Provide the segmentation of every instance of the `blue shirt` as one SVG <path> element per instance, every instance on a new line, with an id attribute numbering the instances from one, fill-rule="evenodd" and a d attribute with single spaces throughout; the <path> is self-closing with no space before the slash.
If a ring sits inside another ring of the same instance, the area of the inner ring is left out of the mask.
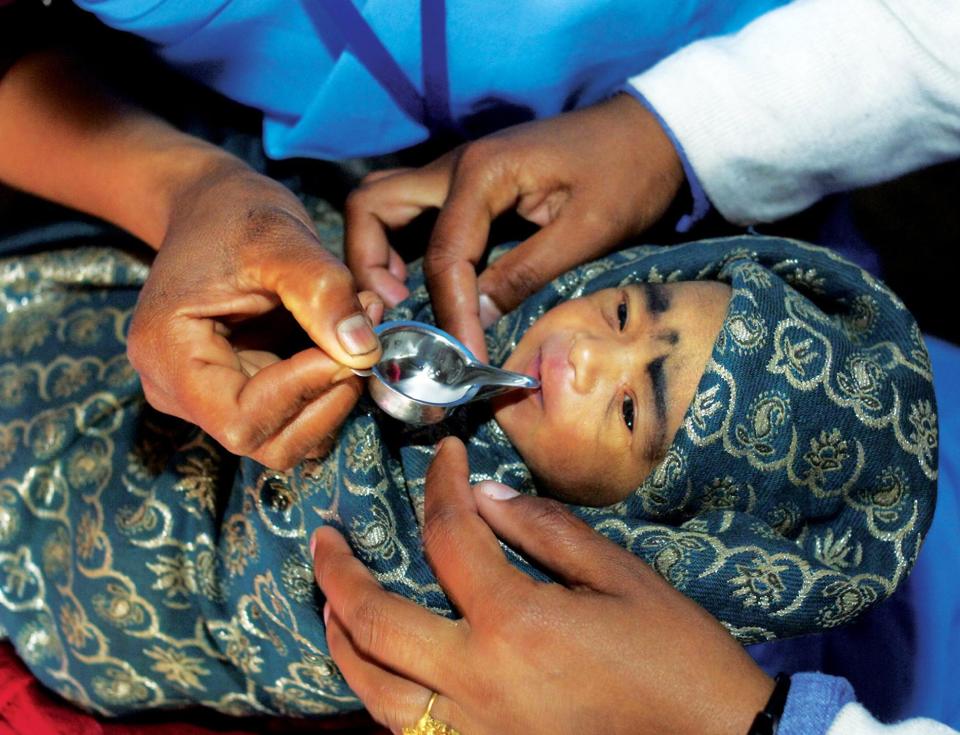
<path id="1" fill-rule="evenodd" d="M 697 38 L 734 31 L 786 0 L 677 0 L 667 3 L 651 0 L 546 0 L 527 2 L 449 0 L 369 0 L 355 4 L 347 0 L 75 0 L 109 25 L 142 36 L 155 44 L 160 54 L 182 71 L 238 101 L 263 111 L 266 152 L 273 158 L 304 156 L 332 159 L 384 153 L 417 144 L 441 129 L 470 139 L 510 124 L 551 115 L 599 101 L 620 88 L 626 79 Z"/>

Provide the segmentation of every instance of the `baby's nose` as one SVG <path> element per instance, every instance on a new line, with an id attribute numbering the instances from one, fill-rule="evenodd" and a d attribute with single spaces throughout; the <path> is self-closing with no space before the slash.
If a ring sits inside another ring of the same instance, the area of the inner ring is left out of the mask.
<path id="1" fill-rule="evenodd" d="M 601 340 L 585 336 L 581 336 L 575 340 L 571 348 L 569 358 L 574 370 L 573 386 L 577 392 L 585 394 L 592 391 L 604 370 L 614 369 L 613 356 L 608 346 Z"/>

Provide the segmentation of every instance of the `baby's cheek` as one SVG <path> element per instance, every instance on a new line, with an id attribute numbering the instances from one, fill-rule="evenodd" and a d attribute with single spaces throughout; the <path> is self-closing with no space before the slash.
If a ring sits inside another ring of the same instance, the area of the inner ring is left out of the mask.
<path id="1" fill-rule="evenodd" d="M 556 444 L 551 444 L 551 451 L 539 457 L 537 461 L 528 465 L 538 480 L 538 484 L 546 495 L 571 503 L 593 505 L 600 489 L 599 484 L 598 470 L 590 459 L 570 451 L 561 451 Z"/>
<path id="2" fill-rule="evenodd" d="M 573 504 L 584 505 L 606 505 L 616 502 L 634 490 L 633 479 L 637 468 L 628 468 L 620 455 L 612 457 L 609 447 L 598 447 L 593 436 L 585 436 L 580 422 L 558 426 L 545 420 L 542 415 L 533 420 L 515 405 L 496 412 L 496 418 L 512 441 L 536 480 L 542 494 Z"/>
<path id="3" fill-rule="evenodd" d="M 642 467 L 637 461 L 620 453 L 591 451 L 589 445 L 583 443 L 578 453 L 569 449 L 565 452 L 557 451 L 555 455 L 545 462 L 541 472 L 531 468 L 545 487 L 546 494 L 569 503 L 598 507 L 612 505 L 630 497 L 643 482 L 651 469 L 645 462 Z"/>

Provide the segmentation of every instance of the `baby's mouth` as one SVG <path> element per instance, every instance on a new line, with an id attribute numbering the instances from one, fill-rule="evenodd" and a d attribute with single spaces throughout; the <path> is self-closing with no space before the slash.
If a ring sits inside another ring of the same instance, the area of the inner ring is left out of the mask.
<path id="1" fill-rule="evenodd" d="M 542 348 L 539 348 L 531 363 L 527 367 L 525 372 L 536 380 L 541 381 Z"/>
<path id="2" fill-rule="evenodd" d="M 539 347 L 533 359 L 528 365 L 524 372 L 540 382 L 540 387 L 534 391 L 531 392 L 535 397 L 538 403 L 543 406 L 543 382 L 541 374 L 542 354 L 542 347 Z"/>

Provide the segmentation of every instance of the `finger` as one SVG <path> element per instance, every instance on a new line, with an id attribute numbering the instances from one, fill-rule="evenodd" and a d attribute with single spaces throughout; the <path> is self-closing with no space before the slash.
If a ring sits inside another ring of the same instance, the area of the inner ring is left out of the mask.
<path id="1" fill-rule="evenodd" d="M 482 611 L 493 599 L 516 596 L 535 586 L 534 582 L 509 564 L 494 534 L 480 516 L 468 480 L 469 472 L 465 446 L 456 438 L 446 438 L 440 445 L 427 473 L 424 513 L 423 544 L 426 555 L 444 590 L 468 621 L 474 611 Z"/>
<path id="2" fill-rule="evenodd" d="M 393 250 L 391 250 L 387 271 L 394 277 L 401 281 L 405 281 L 407 277 L 407 270 L 406 265 L 401 257 Z"/>
<path id="3" fill-rule="evenodd" d="M 357 650 L 372 661 L 404 677 L 428 686 L 457 677 L 457 654 L 463 648 L 465 632 L 455 622 L 436 615 L 410 601 L 383 590 L 370 573 L 353 555 L 344 538 L 331 527 L 323 527 L 313 535 L 314 567 L 317 582 L 327 599 L 332 613 L 343 625 Z M 425 656 L 424 651 L 431 651 L 431 656 Z"/>
<path id="4" fill-rule="evenodd" d="M 456 337 L 482 362 L 488 361 L 484 330 L 480 320 L 480 307 L 475 268 L 471 260 L 461 260 L 454 256 L 436 256 L 435 262 L 428 268 L 426 259 L 424 263 L 428 286 L 438 325 Z"/>
<path id="5" fill-rule="evenodd" d="M 479 143 L 465 148 L 456 168 L 448 197 L 438 217 L 424 260 L 424 272 L 438 324 L 456 336 L 482 360 L 488 359 L 480 320 L 476 268 L 485 252 L 492 220 L 515 204 L 519 188 L 507 169 L 500 167 L 495 156 L 486 157 L 487 148 Z"/>
<path id="6" fill-rule="evenodd" d="M 409 290 L 405 283 L 407 276 L 407 268 L 402 259 L 393 248 L 389 248 L 387 268 L 373 267 L 356 275 L 360 286 L 369 289 L 379 295 L 388 306 L 395 307 L 409 296 Z"/>
<path id="7" fill-rule="evenodd" d="M 616 594 L 635 589 L 640 581 L 656 576 L 652 569 L 635 556 L 601 535 L 573 514 L 559 502 L 549 499 L 523 495 L 499 483 L 489 481 L 478 483 L 472 490 L 481 517 L 500 538 L 526 558 L 542 566 L 570 586 L 583 586 L 597 591 Z"/>
<path id="8" fill-rule="evenodd" d="M 167 354 L 168 364 L 176 366 L 176 395 L 159 397 L 157 404 L 178 407 L 176 414 L 199 425 L 214 436 L 229 450 L 239 455 L 250 456 L 292 422 L 306 408 L 328 390 L 348 370 L 315 347 L 302 351 L 289 358 L 260 366 L 253 376 L 249 377 L 229 341 L 207 320 L 182 318 L 172 322 L 173 331 L 178 335 L 177 341 L 171 340 Z M 341 401 L 355 401 L 358 387 L 348 388 L 348 394 L 333 393 L 333 399 Z"/>
<path id="9" fill-rule="evenodd" d="M 382 300 L 376 293 L 369 291 L 361 291 L 358 295 L 359 300 L 372 325 L 376 326 L 382 321 L 384 310 L 384 305 Z"/>
<path id="10" fill-rule="evenodd" d="M 448 169 L 440 164 L 414 170 L 407 169 L 379 177 L 353 191 L 348 198 L 345 207 L 345 261 L 362 287 L 377 291 L 391 305 L 396 305 L 409 294 L 404 283 L 406 267 L 397 267 L 403 261 L 389 243 L 387 231 L 405 226 L 426 209 L 439 207 L 447 195 Z"/>
<path id="11" fill-rule="evenodd" d="M 275 353 L 261 350 L 236 350 L 236 357 L 240 365 L 242 372 L 249 377 L 252 377 L 262 369 L 281 360 Z"/>
<path id="12" fill-rule="evenodd" d="M 397 278 L 388 268 L 378 267 L 373 267 L 361 272 L 357 272 L 358 285 L 377 293 L 390 308 L 395 307 L 409 296 L 409 290 L 405 283 L 405 279 Z M 391 250 L 390 260 L 397 256 Z"/>
<path id="13" fill-rule="evenodd" d="M 500 311 L 504 313 L 516 308 L 521 302 L 558 276 L 577 266 L 606 253 L 618 244 L 623 234 L 615 223 L 599 218 L 590 209 L 571 203 L 566 205 L 551 223 L 489 265 L 478 278 L 478 290 L 489 297 Z"/>
<path id="14" fill-rule="evenodd" d="M 433 690 L 399 676 L 383 668 L 361 654 L 353 644 L 345 628 L 335 615 L 328 615 L 326 626 L 326 635 L 330 653 L 351 689 L 358 696 L 375 720 L 397 734 L 405 727 L 413 726 L 425 710 Z M 431 712 L 434 717 L 460 730 L 466 730 L 458 707 L 446 697 L 437 697 Z"/>
<path id="15" fill-rule="evenodd" d="M 259 288 L 276 294 L 313 341 L 338 363 L 354 368 L 370 368 L 380 357 L 379 342 L 358 298 L 356 285 L 350 272 L 343 263 L 317 243 L 315 239 L 296 242 L 288 241 L 281 247 L 273 247 L 249 265 L 250 288 Z"/>
<path id="16" fill-rule="evenodd" d="M 394 167 L 372 171 L 362 178 L 360 183 L 363 185 L 374 183 L 379 180 L 396 174 L 413 170 L 411 167 Z"/>
<path id="17" fill-rule="evenodd" d="M 362 393 L 362 381 L 355 375 L 330 387 L 309 403 L 272 437 L 264 442 L 248 456 L 274 469 L 287 470 L 306 458 L 328 450 L 337 428 L 342 424 Z"/>

